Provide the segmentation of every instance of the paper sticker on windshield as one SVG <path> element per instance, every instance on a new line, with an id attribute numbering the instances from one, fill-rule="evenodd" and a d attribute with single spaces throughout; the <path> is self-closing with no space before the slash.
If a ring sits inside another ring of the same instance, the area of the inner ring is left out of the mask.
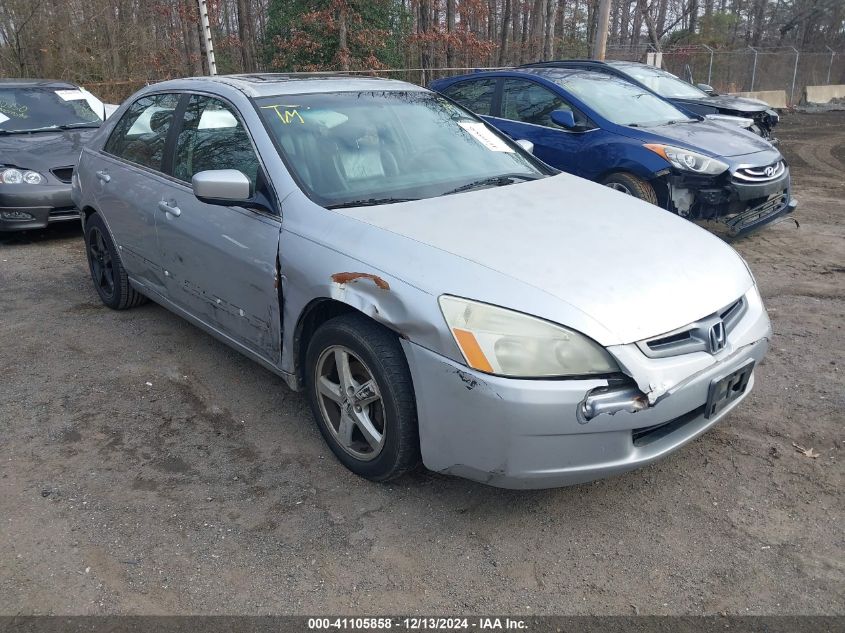
<path id="1" fill-rule="evenodd" d="M 1 112 L 0 113 L 0 123 L 3 123 L 11 119 L 8 117 Z"/>
<path id="2" fill-rule="evenodd" d="M 82 91 L 77 89 L 72 89 L 68 90 L 56 90 L 55 92 L 59 97 L 65 101 L 78 100 L 85 100 L 86 98 Z"/>
<path id="3" fill-rule="evenodd" d="M 465 130 L 479 142 L 491 151 L 512 153 L 515 151 L 507 145 L 504 141 L 489 130 L 483 123 L 474 121 L 461 121 L 457 124 Z"/>

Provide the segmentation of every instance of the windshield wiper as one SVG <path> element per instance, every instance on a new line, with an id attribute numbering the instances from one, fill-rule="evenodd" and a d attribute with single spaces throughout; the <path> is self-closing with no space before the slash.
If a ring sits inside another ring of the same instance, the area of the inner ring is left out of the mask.
<path id="1" fill-rule="evenodd" d="M 7 134 L 24 134 L 40 132 L 47 132 L 64 131 L 72 129 L 87 128 L 96 128 L 100 127 L 100 124 L 86 123 L 80 124 L 68 124 L 47 126 L 39 128 L 16 130 L 8 130 L 0 129 L 0 135 Z"/>
<path id="2" fill-rule="evenodd" d="M 369 198 L 371 199 L 355 200 L 326 206 L 327 209 L 335 209 L 356 207 L 373 206 L 413 201 L 418 200 L 418 198 Z"/>
<path id="3" fill-rule="evenodd" d="M 91 122 L 87 122 L 85 123 L 65 124 L 56 126 L 56 129 L 65 130 L 81 128 L 98 128 L 102 124 Z"/>
<path id="4" fill-rule="evenodd" d="M 484 178 L 466 184 L 446 192 L 440 195 L 450 195 L 485 186 L 503 186 L 512 184 L 514 180 L 519 179 L 528 181 L 535 180 L 539 177 L 527 174 L 505 174 L 497 176 Z"/>

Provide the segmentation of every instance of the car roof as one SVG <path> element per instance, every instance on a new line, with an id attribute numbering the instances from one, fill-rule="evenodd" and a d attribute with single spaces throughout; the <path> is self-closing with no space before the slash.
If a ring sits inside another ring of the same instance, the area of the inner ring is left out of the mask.
<path id="1" fill-rule="evenodd" d="M 516 69 L 521 73 L 536 75 L 547 77 L 551 79 L 560 79 L 572 76 L 581 75 L 590 75 L 589 71 L 582 68 L 574 67 L 542 66 L 521 68 Z"/>
<path id="2" fill-rule="evenodd" d="M 77 89 L 77 85 L 66 81 L 58 80 L 23 78 L 2 78 L 0 81 L 0 87 L 7 88 L 29 88 L 34 87 L 64 89 Z"/>
<path id="3" fill-rule="evenodd" d="M 524 64 L 518 68 L 547 67 L 568 67 L 572 68 L 579 67 L 608 67 L 638 66 L 640 67 L 649 65 L 641 62 L 628 60 L 606 60 L 584 59 L 570 59 L 546 61 Z"/>
<path id="4" fill-rule="evenodd" d="M 256 73 L 194 77 L 166 81 L 154 85 L 156 90 L 169 89 L 179 89 L 183 90 L 198 89 L 200 84 L 214 84 L 232 86 L 252 98 L 290 94 L 319 93 L 367 90 L 380 91 L 388 90 L 393 91 L 425 91 L 426 89 L 411 83 L 390 79 L 375 77 L 333 73 Z"/>
<path id="5" fill-rule="evenodd" d="M 478 70 L 470 74 L 461 75 L 453 77 L 444 78 L 436 80 L 432 84 L 460 82 L 492 75 L 502 77 L 515 74 L 528 75 L 535 75 L 553 80 L 576 75 L 588 75 L 593 76 L 586 69 L 546 64 L 547 65 L 526 65 L 513 68 L 505 68 L 497 70 Z"/>

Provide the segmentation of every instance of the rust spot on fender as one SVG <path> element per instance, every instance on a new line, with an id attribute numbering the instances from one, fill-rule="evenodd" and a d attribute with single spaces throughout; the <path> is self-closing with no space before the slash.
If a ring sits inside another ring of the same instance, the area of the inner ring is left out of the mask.
<path id="1" fill-rule="evenodd" d="M 389 290 L 390 288 L 389 284 L 379 276 L 368 273 L 354 272 L 343 272 L 341 273 L 336 273 L 331 276 L 332 281 L 339 284 L 345 284 L 358 281 L 358 280 L 362 279 L 371 280 L 380 290 Z"/>

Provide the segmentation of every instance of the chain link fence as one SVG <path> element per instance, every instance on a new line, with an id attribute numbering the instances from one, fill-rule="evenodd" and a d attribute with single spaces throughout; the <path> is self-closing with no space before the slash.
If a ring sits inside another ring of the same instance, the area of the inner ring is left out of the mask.
<path id="1" fill-rule="evenodd" d="M 789 105 L 798 105 L 807 85 L 845 84 L 845 54 L 833 50 L 805 52 L 791 47 L 761 48 L 762 47 L 725 51 L 698 45 L 672 48 L 662 52 L 662 67 L 671 72 L 693 83 L 706 83 L 721 93 L 775 90 L 785 90 Z M 649 52 L 655 52 L 650 45 L 634 47 L 609 47 L 607 58 L 645 62 Z"/>

